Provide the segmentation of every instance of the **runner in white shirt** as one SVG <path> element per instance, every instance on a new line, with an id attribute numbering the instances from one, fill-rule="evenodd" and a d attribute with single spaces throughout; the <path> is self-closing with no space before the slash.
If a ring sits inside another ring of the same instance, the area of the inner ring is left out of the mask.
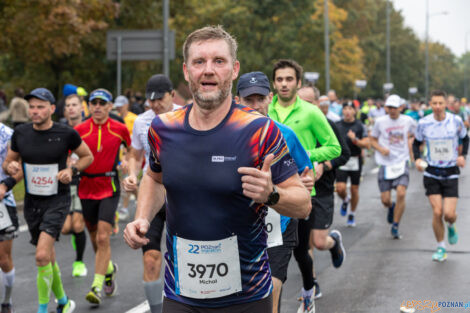
<path id="1" fill-rule="evenodd" d="M 416 161 L 417 170 L 424 171 L 423 183 L 433 211 L 433 218 L 432 225 L 438 245 L 437 250 L 433 255 L 432 260 L 441 262 L 446 260 L 447 256 L 444 238 L 445 230 L 443 219 L 448 223 L 448 240 L 450 244 L 457 244 L 458 238 L 455 223 L 457 218 L 456 210 L 458 195 L 458 187 L 459 167 L 465 167 L 465 160 L 468 150 L 469 140 L 466 129 L 462 120 L 459 116 L 445 111 L 447 101 L 446 94 L 441 91 L 432 91 L 430 103 L 433 113 L 421 119 L 417 128 L 413 145 L 413 151 Z M 426 163 L 421 159 L 419 147 L 425 141 L 427 146 Z"/>
<path id="2" fill-rule="evenodd" d="M 416 124 L 411 117 L 400 114 L 400 97 L 397 95 L 392 95 L 387 98 L 385 105 L 388 109 L 388 114 L 377 119 L 373 127 L 370 138 L 372 147 L 376 150 L 375 155 L 376 162 L 379 166 L 378 183 L 381 194 L 381 201 L 388 209 L 387 222 L 392 224 L 391 232 L 393 239 L 400 239 L 398 227 L 405 208 L 405 201 L 406 191 L 409 181 L 409 168 L 408 164 L 410 157 L 409 139 L 413 134 L 416 127 Z M 391 201 L 391 189 L 396 188 L 396 203 Z"/>
<path id="3" fill-rule="evenodd" d="M 129 155 L 129 176 L 122 181 L 125 191 L 137 191 L 137 177 L 140 171 L 144 153 L 146 165 L 144 169 L 144 173 L 148 166 L 150 150 L 148 142 L 148 131 L 151 124 L 156 115 L 164 113 L 181 107 L 173 103 L 174 91 L 171 81 L 165 76 L 161 74 L 153 75 L 148 81 L 146 89 L 146 97 L 151 109 L 139 115 L 134 123 L 131 141 L 131 151 Z M 162 259 L 160 246 L 165 219 L 165 205 L 152 221 L 146 237 L 150 239 L 150 243 L 143 247 L 143 256 L 144 272 L 143 277 L 146 296 L 150 306 L 151 313 L 161 312 L 163 284 L 159 278 Z"/>

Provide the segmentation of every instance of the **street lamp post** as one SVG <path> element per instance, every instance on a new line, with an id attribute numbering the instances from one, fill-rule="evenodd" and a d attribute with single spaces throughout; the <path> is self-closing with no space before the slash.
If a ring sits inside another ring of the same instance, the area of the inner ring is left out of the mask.
<path id="1" fill-rule="evenodd" d="M 390 50 L 390 0 L 387 0 L 386 5 L 386 83 L 390 83 L 391 81 L 390 65 L 391 61 Z"/>
<path id="2" fill-rule="evenodd" d="M 327 93 L 330 89 L 330 72 L 329 47 L 329 23 L 328 4 L 328 0 L 324 0 L 324 25 L 325 31 L 324 29 L 325 43 L 325 76 L 326 82 L 325 87 Z"/>
<path id="3" fill-rule="evenodd" d="M 429 21 L 430 17 L 440 15 L 445 15 L 448 13 L 445 11 L 432 14 L 429 14 L 429 0 L 426 0 L 426 19 L 425 40 L 425 96 L 426 102 L 427 104 L 429 89 Z"/>
<path id="4" fill-rule="evenodd" d="M 466 56 L 468 50 L 467 49 L 467 38 L 470 33 L 470 31 L 467 31 L 465 35 L 465 43 L 464 60 L 463 66 L 464 78 L 464 97 L 467 98 L 467 88 L 468 90 L 467 82 L 467 78 L 466 73 L 468 65 L 468 62 L 466 61 L 467 57 Z"/>

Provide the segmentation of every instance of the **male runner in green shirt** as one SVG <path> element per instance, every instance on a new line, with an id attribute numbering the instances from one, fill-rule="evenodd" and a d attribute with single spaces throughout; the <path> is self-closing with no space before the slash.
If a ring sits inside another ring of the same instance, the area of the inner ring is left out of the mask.
<path id="1" fill-rule="evenodd" d="M 315 180 L 319 179 L 324 171 L 332 170 L 324 162 L 338 157 L 341 153 L 341 147 L 332 129 L 323 113 L 315 106 L 301 99 L 297 94 L 297 90 L 301 87 L 302 67 L 296 62 L 292 60 L 280 60 L 274 65 L 273 74 L 273 85 L 277 93 L 269 107 L 268 114 L 272 119 L 290 127 L 294 131 L 303 147 L 307 152 L 313 164 L 319 163 L 315 167 Z M 308 253 L 308 243 L 311 231 L 311 223 L 304 220 L 299 220 L 298 230 L 299 234 L 299 246 L 294 251 L 294 255 L 297 261 L 303 277 L 303 286 L 302 295 L 303 301 L 297 313 L 313 313 L 312 304 L 314 288 L 312 261 Z M 345 255 L 340 231 L 333 231 L 328 236 L 325 232 L 325 246 L 329 249 L 332 255 L 333 265 L 337 267 L 341 266 Z M 315 188 L 310 195 L 315 196 Z M 328 225 L 325 215 L 325 221 Z"/>

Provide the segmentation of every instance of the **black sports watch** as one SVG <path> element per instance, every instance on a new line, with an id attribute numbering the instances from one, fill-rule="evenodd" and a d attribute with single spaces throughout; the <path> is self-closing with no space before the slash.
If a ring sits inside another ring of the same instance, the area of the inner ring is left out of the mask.
<path id="1" fill-rule="evenodd" d="M 74 176 L 78 175 L 79 171 L 78 170 L 75 166 L 71 166 L 72 171 L 72 175 Z"/>
<path id="2" fill-rule="evenodd" d="M 271 206 L 276 204 L 279 202 L 280 196 L 277 189 L 275 185 L 273 185 L 273 191 L 269 194 L 268 199 L 264 204 L 268 206 Z"/>

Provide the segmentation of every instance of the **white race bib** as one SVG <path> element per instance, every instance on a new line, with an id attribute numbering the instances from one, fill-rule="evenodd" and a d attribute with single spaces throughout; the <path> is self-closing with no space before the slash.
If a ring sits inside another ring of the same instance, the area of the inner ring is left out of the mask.
<path id="1" fill-rule="evenodd" d="M 3 230 L 13 225 L 10 216 L 6 207 L 2 200 L 0 203 L 0 230 Z"/>
<path id="2" fill-rule="evenodd" d="M 282 245 L 283 243 L 281 224 L 281 215 L 272 208 L 268 207 L 268 212 L 265 218 L 266 229 L 268 234 L 267 244 L 268 248 Z"/>
<path id="3" fill-rule="evenodd" d="M 453 143 L 452 139 L 443 139 L 441 140 L 430 140 L 429 142 L 430 150 L 430 154 L 431 160 L 436 161 L 449 161 L 453 160 L 454 156 L 454 152 L 452 148 L 453 147 Z"/>
<path id="4" fill-rule="evenodd" d="M 175 278 L 176 294 L 197 299 L 217 298 L 229 295 L 238 292 L 242 290 L 240 265 L 237 236 L 233 236 L 225 239 L 212 241 L 201 241 L 189 240 L 174 236 Z"/>
<path id="5" fill-rule="evenodd" d="M 58 164 L 53 164 L 39 165 L 24 163 L 25 169 L 25 174 L 27 190 L 28 194 L 44 196 L 54 195 L 58 193 L 58 181 L 57 177 L 58 171 Z"/>
<path id="6" fill-rule="evenodd" d="M 351 156 L 347 162 L 347 163 L 339 167 L 340 170 L 345 171 L 359 171 L 359 157 L 357 156 Z"/>
<path id="7" fill-rule="evenodd" d="M 405 173 L 406 166 L 406 162 L 408 161 L 403 161 L 396 164 L 388 166 L 385 166 L 384 178 L 387 180 L 390 180 L 395 179 L 399 177 Z"/>

